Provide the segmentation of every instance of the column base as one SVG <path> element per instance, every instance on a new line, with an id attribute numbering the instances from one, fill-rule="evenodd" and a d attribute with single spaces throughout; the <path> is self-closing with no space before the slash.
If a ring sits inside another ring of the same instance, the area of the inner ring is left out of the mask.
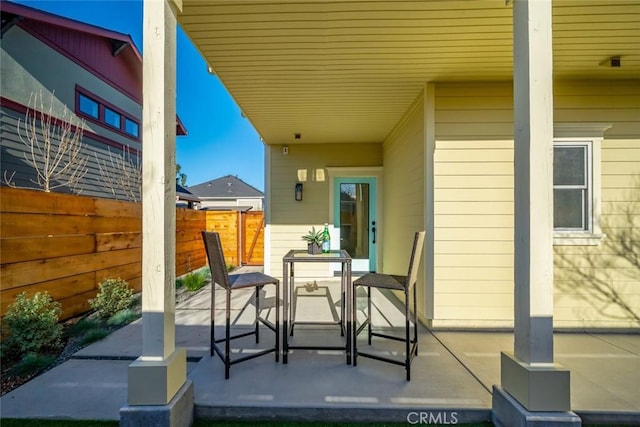
<path id="1" fill-rule="evenodd" d="M 194 420 L 194 388 L 192 380 L 188 380 L 180 389 L 167 405 L 147 405 L 127 406 L 120 408 L 120 427 L 145 427 L 152 426 L 175 427 L 188 427 L 192 425 Z"/>
<path id="2" fill-rule="evenodd" d="M 511 353 L 501 352 L 501 386 L 528 411 L 540 411 L 563 412 L 571 410 L 570 391 L 570 371 L 556 364 L 542 365 L 531 365 L 519 359 Z"/>
<path id="3" fill-rule="evenodd" d="M 535 412 L 529 411 L 510 395 L 501 387 L 493 385 L 492 412 L 492 421 L 496 427 L 581 427 L 582 423 L 580 417 L 573 412 L 569 411 L 559 412 Z"/>
<path id="4" fill-rule="evenodd" d="M 182 348 L 177 348 L 173 354 L 166 359 L 158 361 L 143 360 L 141 356 L 128 367 L 128 404 L 132 406 L 139 405 L 167 405 L 178 391 L 184 384 L 186 380 L 186 349 Z"/>

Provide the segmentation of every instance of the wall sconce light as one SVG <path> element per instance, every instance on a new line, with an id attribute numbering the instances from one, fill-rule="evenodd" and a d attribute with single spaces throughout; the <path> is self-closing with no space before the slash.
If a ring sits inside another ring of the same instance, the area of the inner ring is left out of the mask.
<path id="1" fill-rule="evenodd" d="M 303 199 L 303 183 L 299 182 L 295 184 L 295 200 L 298 201 L 302 201 Z"/>
<path id="2" fill-rule="evenodd" d="M 621 57 L 619 56 L 613 56 L 599 63 L 600 66 L 604 66 L 613 68 L 617 68 L 621 67 Z"/>

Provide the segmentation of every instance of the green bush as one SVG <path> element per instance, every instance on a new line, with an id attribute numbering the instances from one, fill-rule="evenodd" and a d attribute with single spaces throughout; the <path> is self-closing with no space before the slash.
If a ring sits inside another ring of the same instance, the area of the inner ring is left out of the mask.
<path id="1" fill-rule="evenodd" d="M 14 302 L 9 306 L 4 319 L 9 334 L 3 342 L 3 355 L 11 354 L 12 356 L 21 357 L 29 353 L 38 353 L 61 346 L 62 327 L 59 323 L 59 317 L 62 312 L 60 303 L 54 301 L 47 292 L 42 293 L 38 292 L 32 297 L 28 297 L 26 291 L 17 296 Z"/>
<path id="2" fill-rule="evenodd" d="M 203 272 L 191 272 L 186 275 L 181 279 L 182 285 L 187 290 L 193 292 L 198 290 L 202 288 L 206 284 L 207 280 L 207 275 Z"/>
<path id="3" fill-rule="evenodd" d="M 133 291 L 125 280 L 119 279 L 106 279 L 99 284 L 99 291 L 94 299 L 89 300 L 90 305 L 96 312 L 99 317 L 104 318 L 110 317 L 120 311 L 129 308 L 133 302 Z"/>

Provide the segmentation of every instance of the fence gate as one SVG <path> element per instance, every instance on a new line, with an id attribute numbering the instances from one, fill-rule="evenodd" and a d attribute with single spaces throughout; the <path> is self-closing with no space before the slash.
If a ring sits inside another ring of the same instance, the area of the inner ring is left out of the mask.
<path id="1" fill-rule="evenodd" d="M 264 211 L 242 212 L 242 265 L 264 265 Z"/>

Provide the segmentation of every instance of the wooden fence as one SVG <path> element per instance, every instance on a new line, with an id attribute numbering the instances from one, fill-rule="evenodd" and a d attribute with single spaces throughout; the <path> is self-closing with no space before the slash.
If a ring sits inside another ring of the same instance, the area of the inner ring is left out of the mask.
<path id="1" fill-rule="evenodd" d="M 62 304 L 63 320 L 90 310 L 88 300 L 96 295 L 99 282 L 107 278 L 123 278 L 137 291 L 141 291 L 142 269 L 141 204 L 107 199 L 0 187 L 0 316 L 4 314 L 16 295 L 24 291 L 30 294 L 45 291 Z M 200 234 L 201 230 L 214 230 L 221 234 L 226 260 L 229 265 L 263 264 L 263 212 L 246 212 L 198 211 L 178 208 L 176 218 L 176 276 L 181 275 L 206 265 L 206 256 Z"/>

